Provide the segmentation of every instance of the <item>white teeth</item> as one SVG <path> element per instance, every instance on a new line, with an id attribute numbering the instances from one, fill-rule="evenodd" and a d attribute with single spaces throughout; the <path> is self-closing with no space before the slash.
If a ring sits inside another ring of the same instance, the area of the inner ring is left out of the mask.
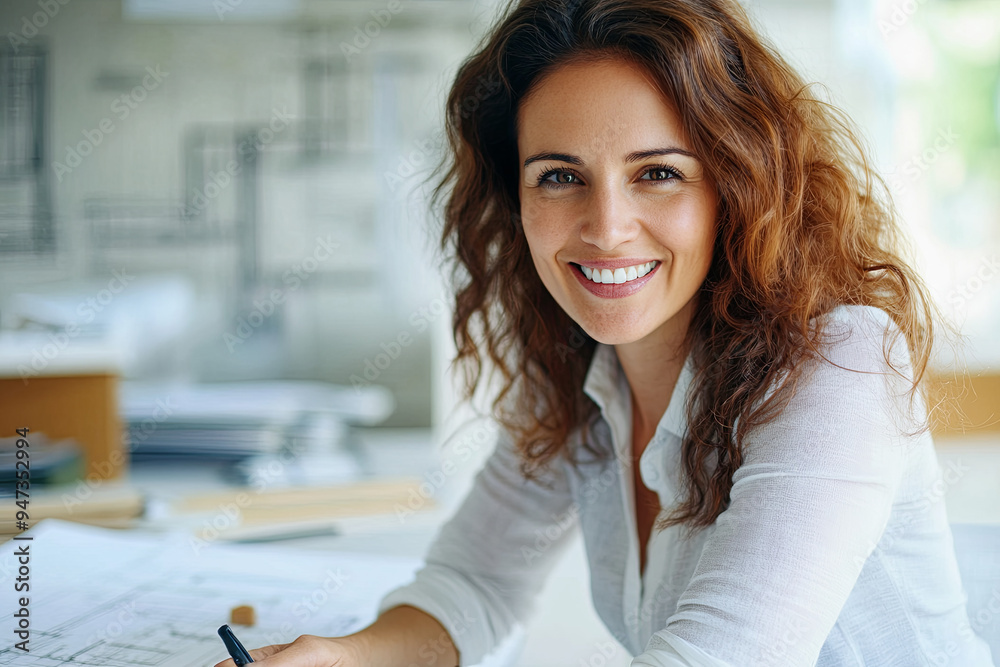
<path id="1" fill-rule="evenodd" d="M 643 276 L 650 272 L 656 266 L 656 260 L 647 263 L 613 270 L 603 269 L 594 269 L 581 265 L 581 269 L 586 277 L 596 283 L 610 284 L 612 283 L 619 284 L 631 281 Z"/>

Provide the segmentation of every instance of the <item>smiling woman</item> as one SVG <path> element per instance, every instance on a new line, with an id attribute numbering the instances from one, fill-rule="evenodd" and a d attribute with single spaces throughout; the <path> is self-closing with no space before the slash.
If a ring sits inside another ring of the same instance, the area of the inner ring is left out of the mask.
<path id="1" fill-rule="evenodd" d="M 273 665 L 475 664 L 530 615 L 537 593 L 578 525 L 586 545 L 595 608 L 611 633 L 634 655 L 632 666 L 692 667 L 993 664 L 988 646 L 970 627 L 944 503 L 933 491 L 941 476 L 929 430 L 922 387 L 937 312 L 920 279 L 902 258 L 891 200 L 842 113 L 811 96 L 807 86 L 755 32 L 738 4 L 724 0 L 519 0 L 457 72 L 447 103 L 448 156 L 434 202 L 447 193 L 442 240 L 457 273 L 454 331 L 460 363 L 471 364 L 465 396 L 474 396 L 487 358 L 503 375 L 494 406 L 501 437 L 465 501 L 437 536 L 415 581 L 384 596 L 376 623 L 347 638 L 306 638 L 254 651 Z M 483 82 L 502 82 L 482 95 Z"/>
<path id="2" fill-rule="evenodd" d="M 518 149 L 525 157 L 519 185 L 523 230 L 537 274 L 553 299 L 592 339 L 614 346 L 631 388 L 634 456 L 640 457 L 649 439 L 645 434 L 663 415 L 686 353 L 686 339 L 699 293 L 710 268 L 716 228 L 717 196 L 714 185 L 690 147 L 677 112 L 639 68 L 620 59 L 590 59 L 561 67 L 536 84 L 522 100 L 518 115 Z M 646 544 L 658 501 L 636 480 L 636 489 L 647 496 L 638 504 L 640 571 L 644 571 Z M 545 146 L 572 147 L 576 152 L 536 150 Z"/>
<path id="3" fill-rule="evenodd" d="M 709 271 L 714 240 L 717 200 L 714 184 L 689 147 L 678 115 L 638 68 L 618 59 L 564 66 L 547 77 L 522 101 L 518 115 L 518 149 L 524 158 L 519 187 L 523 230 L 537 274 L 557 304 L 593 338 L 607 344 L 630 346 L 647 359 L 653 349 L 679 349 L 691 317 L 694 300 Z M 538 152 L 546 146 L 573 147 L 573 155 L 565 151 Z"/>

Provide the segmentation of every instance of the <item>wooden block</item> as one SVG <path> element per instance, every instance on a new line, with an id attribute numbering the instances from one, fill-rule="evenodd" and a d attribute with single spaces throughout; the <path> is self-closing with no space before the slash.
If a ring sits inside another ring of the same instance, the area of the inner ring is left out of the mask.
<path id="1" fill-rule="evenodd" d="M 238 625 L 251 626 L 255 625 L 255 611 L 253 607 L 248 605 L 236 606 L 231 610 L 230 623 L 232 625 Z"/>

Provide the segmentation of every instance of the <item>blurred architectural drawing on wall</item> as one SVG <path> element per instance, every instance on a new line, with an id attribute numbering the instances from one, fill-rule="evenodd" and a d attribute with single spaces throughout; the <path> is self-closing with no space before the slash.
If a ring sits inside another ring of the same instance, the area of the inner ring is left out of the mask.
<path id="1" fill-rule="evenodd" d="M 380 37 L 345 52 L 370 18 L 367 6 L 336 3 L 289 3 L 280 11 L 229 11 L 222 17 L 180 4 L 95 0 L 84 7 L 65 6 L 24 49 L 0 48 L 0 329 L 28 326 L 20 314 L 27 298 L 68 299 L 71 310 L 88 298 L 78 286 L 98 290 L 118 272 L 138 277 L 114 301 L 125 304 L 147 277 L 175 276 L 191 289 L 183 336 L 167 364 L 126 365 L 135 380 L 316 380 L 348 386 L 384 385 L 394 393 L 397 408 L 387 425 L 428 426 L 432 419 L 432 388 L 438 385 L 431 336 L 444 316 L 441 283 L 419 185 L 438 159 L 435 146 L 447 77 L 470 46 L 469 23 L 475 4 L 431 3 L 392 14 Z M 0 9 L 3 25 L 18 23 L 23 12 L 16 2 Z M 384 346 L 408 340 L 407 349 L 383 364 Z"/>

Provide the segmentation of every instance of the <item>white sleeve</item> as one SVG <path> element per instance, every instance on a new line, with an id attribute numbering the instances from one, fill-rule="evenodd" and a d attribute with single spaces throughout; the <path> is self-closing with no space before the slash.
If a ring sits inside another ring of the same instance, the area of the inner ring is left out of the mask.
<path id="1" fill-rule="evenodd" d="M 874 309 L 854 307 L 848 313 L 850 335 L 825 350 L 832 364 L 819 359 L 810 362 L 786 408 L 770 423 L 746 433 L 743 463 L 734 474 L 729 507 L 719 516 L 676 611 L 631 664 L 635 667 L 735 667 L 754 664 L 798 666 L 814 664 L 864 565 L 885 530 L 905 464 L 907 441 L 899 432 L 914 429 L 922 418 L 923 404 L 918 402 L 914 421 L 906 411 L 907 399 L 899 397 L 908 384 L 892 374 L 882 358 L 882 331 L 886 318 L 873 315 Z M 894 349 L 894 363 L 905 375 L 911 373 L 902 337 Z"/>
<path id="2" fill-rule="evenodd" d="M 578 525 L 578 508 L 573 501 L 564 468 L 557 460 L 534 480 L 528 481 L 520 473 L 518 455 L 510 435 L 502 428 L 496 446 L 477 475 L 471 489 L 454 515 L 441 528 L 413 582 L 389 592 L 379 603 L 378 614 L 401 603 L 417 607 L 435 617 L 448 631 L 459 652 L 461 667 L 477 664 L 513 630 L 516 622 L 525 625 L 534 609 L 534 602 L 546 577 L 567 546 Z"/>

